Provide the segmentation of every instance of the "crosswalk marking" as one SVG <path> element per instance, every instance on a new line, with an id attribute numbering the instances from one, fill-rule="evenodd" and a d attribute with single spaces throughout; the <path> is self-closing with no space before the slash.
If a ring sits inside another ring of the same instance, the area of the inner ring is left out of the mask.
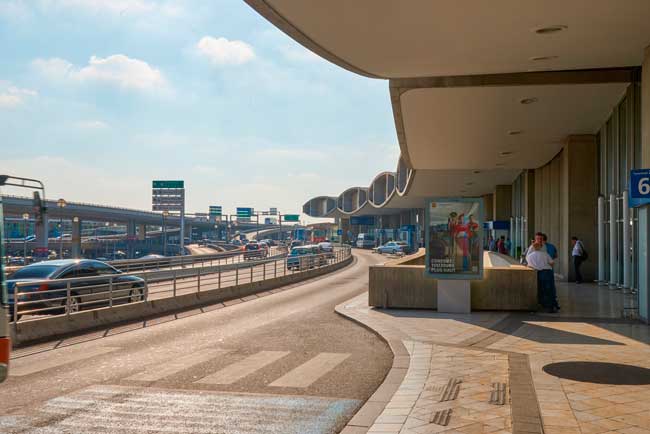
<path id="1" fill-rule="evenodd" d="M 10 375 L 15 376 L 23 376 L 43 371 L 48 369 L 83 360 L 96 356 L 119 350 L 119 348 L 111 347 L 96 347 L 91 349 L 83 348 L 68 348 L 50 351 L 39 354 L 27 356 L 22 358 L 11 361 Z"/>
<path id="2" fill-rule="evenodd" d="M 156 381 L 177 373 L 225 354 L 230 350 L 218 349 L 205 349 L 173 360 L 153 365 L 147 366 L 144 371 L 126 378 L 127 380 L 146 381 Z"/>
<path id="3" fill-rule="evenodd" d="M 320 354 L 289 372 L 269 385 L 273 387 L 283 387 L 304 388 L 309 386 L 345 360 L 350 356 L 350 354 L 338 353 L 320 353 Z"/>
<path id="4" fill-rule="evenodd" d="M 234 363 L 215 373 L 205 377 L 195 383 L 226 385 L 232 384 L 243 378 L 291 353 L 287 351 L 262 351 L 250 356 L 239 362 Z"/>

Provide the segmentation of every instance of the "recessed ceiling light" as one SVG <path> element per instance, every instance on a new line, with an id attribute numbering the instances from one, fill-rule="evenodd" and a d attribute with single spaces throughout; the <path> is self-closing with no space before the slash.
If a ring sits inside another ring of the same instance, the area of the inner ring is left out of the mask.
<path id="1" fill-rule="evenodd" d="M 535 61 L 546 61 L 558 59 L 558 56 L 552 55 L 550 56 L 538 56 L 532 57 L 528 60 Z"/>
<path id="2" fill-rule="evenodd" d="M 470 186 L 474 184 L 474 182 L 466 182 L 465 184 L 466 186 Z"/>
<path id="3" fill-rule="evenodd" d="M 460 190 L 460 193 L 467 193 L 467 190 Z"/>
<path id="4" fill-rule="evenodd" d="M 538 98 L 534 97 L 529 97 L 531 98 L 524 98 L 519 101 L 521 104 L 526 105 L 532 104 L 538 102 Z"/>
<path id="5" fill-rule="evenodd" d="M 475 170 L 474 169 L 473 174 L 479 174 L 482 172 L 479 170 Z"/>
<path id="6" fill-rule="evenodd" d="M 494 166 L 499 167 L 503 167 L 506 165 L 503 163 L 498 163 Z"/>
<path id="7" fill-rule="evenodd" d="M 506 157 L 511 155 L 515 152 L 511 151 L 503 151 L 499 153 L 499 156 L 504 157 Z"/>
<path id="8" fill-rule="evenodd" d="M 566 30 L 568 27 L 565 25 L 550 25 L 552 26 L 547 26 L 534 29 L 534 32 L 541 35 L 546 35 L 555 33 Z"/>
<path id="9" fill-rule="evenodd" d="M 519 135 L 523 133 L 523 131 L 521 130 L 511 130 L 507 132 L 507 134 L 512 136 L 517 135 Z"/>

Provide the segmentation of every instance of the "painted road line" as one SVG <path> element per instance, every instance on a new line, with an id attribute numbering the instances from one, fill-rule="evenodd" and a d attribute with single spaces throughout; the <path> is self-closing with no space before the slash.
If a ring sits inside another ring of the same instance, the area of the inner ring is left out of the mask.
<path id="1" fill-rule="evenodd" d="M 207 384 L 214 384 L 225 385 L 232 384 L 241 379 L 270 364 L 284 357 L 290 353 L 285 351 L 261 351 L 242 360 L 232 364 L 217 372 L 197 381 L 196 383 Z"/>
<path id="2" fill-rule="evenodd" d="M 239 394 L 221 392 L 174 390 L 124 386 L 96 385 L 48 400 L 36 413 L 34 418 L 6 420 L 4 425 L 21 432 L 57 434 L 72 433 L 117 434 L 163 433 L 168 434 L 210 434 L 214 433 L 245 434 L 327 434 L 340 431 L 341 421 L 349 418 L 360 404 L 358 400 L 328 398 Z"/>
<path id="3" fill-rule="evenodd" d="M 340 353 L 320 353 L 320 354 L 289 372 L 269 385 L 273 387 L 283 387 L 304 388 L 309 386 L 333 369 L 350 356 L 350 354 Z"/>
<path id="4" fill-rule="evenodd" d="M 127 380 L 146 381 L 156 381 L 175 374 L 199 364 L 206 362 L 229 352 L 231 350 L 217 349 L 205 349 L 179 358 L 152 365 L 146 367 L 144 371 L 126 378 Z"/>
<path id="5" fill-rule="evenodd" d="M 120 350 L 120 348 L 110 347 L 96 347 L 91 349 L 87 349 L 82 347 L 64 348 L 24 357 L 11 361 L 10 376 L 23 376 L 28 375 L 67 364 L 84 360 L 100 355 L 109 353 Z"/>

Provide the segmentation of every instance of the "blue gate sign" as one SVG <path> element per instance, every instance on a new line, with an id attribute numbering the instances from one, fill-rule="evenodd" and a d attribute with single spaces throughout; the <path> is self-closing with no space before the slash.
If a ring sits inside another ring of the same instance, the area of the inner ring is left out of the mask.
<path id="1" fill-rule="evenodd" d="M 630 172 L 629 197 L 629 203 L 630 207 L 638 207 L 643 205 L 650 204 L 650 169 L 635 169 Z"/>
<path id="2" fill-rule="evenodd" d="M 342 229 L 338 229 L 337 231 L 337 235 L 339 236 L 343 235 L 343 231 Z"/>

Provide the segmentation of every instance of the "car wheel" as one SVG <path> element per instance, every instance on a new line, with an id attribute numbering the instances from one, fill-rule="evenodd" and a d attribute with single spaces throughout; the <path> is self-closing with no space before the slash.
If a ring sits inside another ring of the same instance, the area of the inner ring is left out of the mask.
<path id="1" fill-rule="evenodd" d="M 128 302 L 132 303 L 142 301 L 144 300 L 143 288 L 139 286 L 134 286 L 131 290 L 129 294 L 129 297 Z"/>
<path id="2" fill-rule="evenodd" d="M 70 297 L 70 301 L 69 306 L 65 301 L 63 302 L 64 306 L 64 311 L 66 314 L 69 313 L 75 313 L 80 311 L 81 309 L 81 301 L 79 297 L 73 295 Z"/>

